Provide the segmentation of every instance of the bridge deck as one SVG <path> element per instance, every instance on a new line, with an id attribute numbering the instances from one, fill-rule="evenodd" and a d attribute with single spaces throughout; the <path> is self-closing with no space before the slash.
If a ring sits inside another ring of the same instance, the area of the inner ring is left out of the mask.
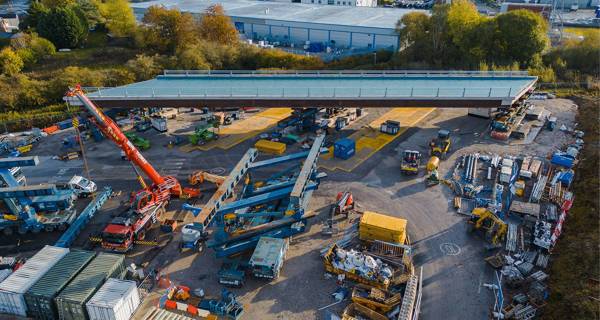
<path id="1" fill-rule="evenodd" d="M 292 71 L 280 72 L 240 71 L 166 71 L 163 75 L 151 80 L 113 88 L 88 88 L 90 98 L 101 106 L 108 107 L 138 107 L 142 106 L 183 107 L 191 106 L 228 107 L 254 106 L 267 107 L 352 106 L 375 107 L 421 106 L 454 107 L 495 107 L 512 104 L 536 84 L 537 78 L 521 72 L 418 72 L 396 71 Z"/>

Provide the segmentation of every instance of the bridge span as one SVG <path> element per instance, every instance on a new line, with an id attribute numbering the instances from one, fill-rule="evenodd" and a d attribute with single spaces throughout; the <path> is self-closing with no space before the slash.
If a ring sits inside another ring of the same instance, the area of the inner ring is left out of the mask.
<path id="1" fill-rule="evenodd" d="M 418 71 L 382 70 L 309 71 L 230 71 L 168 70 L 154 79 L 113 88 L 86 88 L 89 98 L 101 107 L 199 107 L 204 106 L 213 108 L 236 107 L 403 107 L 443 107 L 447 108 L 486 107 L 493 108 L 512 105 L 535 86 L 538 78 L 523 72 Z"/>

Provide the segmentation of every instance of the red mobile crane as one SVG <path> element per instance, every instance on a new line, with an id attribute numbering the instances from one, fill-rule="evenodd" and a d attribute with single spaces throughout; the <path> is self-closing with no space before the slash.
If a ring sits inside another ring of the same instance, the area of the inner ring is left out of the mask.
<path id="1" fill-rule="evenodd" d="M 163 211 L 171 196 L 188 198 L 198 196 L 200 192 L 196 189 L 183 188 L 176 178 L 171 176 L 162 177 L 128 139 L 115 122 L 104 114 L 84 93 L 78 85 L 67 93 L 67 97 L 76 97 L 92 115 L 92 121 L 106 137 L 110 139 L 122 149 L 126 156 L 132 164 L 142 188 L 131 197 L 131 208 L 113 220 L 102 232 L 102 247 L 108 249 L 118 251 L 128 251 L 133 245 L 134 240 L 144 240 L 145 232 Z M 152 185 L 148 186 L 141 175 L 137 168 L 141 169 L 148 178 L 152 181 Z"/>

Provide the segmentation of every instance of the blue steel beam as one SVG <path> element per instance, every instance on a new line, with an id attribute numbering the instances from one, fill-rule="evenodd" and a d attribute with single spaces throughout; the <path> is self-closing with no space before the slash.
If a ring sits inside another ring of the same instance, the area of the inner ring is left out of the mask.
<path id="1" fill-rule="evenodd" d="M 319 157 L 322 145 L 325 139 L 325 135 L 318 135 L 315 139 L 307 157 L 299 174 L 290 196 L 290 203 L 287 210 L 300 211 L 300 206 L 302 198 L 311 178 L 313 174 L 316 169 L 316 163 Z"/>
<path id="2" fill-rule="evenodd" d="M 293 187 L 289 187 L 287 188 L 283 188 L 270 192 L 228 203 L 224 205 L 216 212 L 219 214 L 224 214 L 233 212 L 236 210 L 261 204 L 275 200 L 281 199 L 289 196 L 293 189 Z M 311 190 L 315 189 L 318 185 L 313 182 L 309 182 L 306 187 L 306 190 Z"/>
<path id="3" fill-rule="evenodd" d="M 39 184 L 41 185 L 21 186 L 19 185 L 10 187 L 0 188 L 0 199 L 11 198 L 20 198 L 29 197 L 44 196 L 48 196 L 56 194 L 58 190 L 54 184 Z"/>
<path id="4" fill-rule="evenodd" d="M 70 246 L 77 236 L 95 214 L 103 205 L 107 201 L 112 192 L 111 186 L 106 186 L 102 192 L 96 196 L 94 200 L 84 209 L 75 221 L 71 225 L 63 234 L 56 243 L 55 246 L 60 247 L 66 248 Z"/>
<path id="5" fill-rule="evenodd" d="M 32 228 L 37 229 L 41 229 L 41 224 L 37 221 L 35 212 L 34 208 L 26 205 L 22 205 L 14 198 L 7 198 L 3 199 L 9 209 L 13 215 L 19 216 L 19 218 L 25 222 L 25 230 Z M 20 187 L 20 185 L 9 170 L 11 168 L 4 168 L 0 170 L 0 178 L 4 183 L 6 185 L 10 187 Z M 38 160 L 32 160 L 34 164 Z"/>
<path id="6" fill-rule="evenodd" d="M 287 162 L 296 160 L 300 160 L 305 158 L 309 155 L 310 151 L 306 151 L 302 152 L 296 153 L 270 159 L 255 162 L 250 165 L 250 170 L 253 170 L 264 167 L 276 165 Z M 321 153 L 327 153 L 329 149 L 325 148 L 321 148 Z"/>
<path id="7" fill-rule="evenodd" d="M 207 227 L 213 219 L 216 212 L 221 206 L 223 202 L 233 194 L 233 189 L 242 179 L 249 168 L 252 162 L 256 159 L 258 152 L 256 148 L 250 148 L 240 160 L 221 185 L 205 205 L 201 209 L 188 205 L 183 207 L 184 210 L 190 210 L 195 216 L 194 223 L 198 225 L 202 225 L 203 227 Z M 198 209 L 200 210 L 193 210 L 190 208 Z"/>
<path id="8" fill-rule="evenodd" d="M 0 169 L 7 169 L 15 167 L 30 166 L 36 166 L 39 164 L 39 160 L 38 156 L 34 156 L 30 157 L 23 157 L 1 158 L 0 161 Z"/>

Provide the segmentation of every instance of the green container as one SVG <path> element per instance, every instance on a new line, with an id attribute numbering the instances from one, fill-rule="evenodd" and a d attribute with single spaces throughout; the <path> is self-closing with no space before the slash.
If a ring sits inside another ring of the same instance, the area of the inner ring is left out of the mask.
<path id="1" fill-rule="evenodd" d="M 104 283 L 109 278 L 115 278 L 122 279 L 125 274 L 126 270 L 124 263 L 124 255 L 101 253 L 92 261 L 87 265 L 63 290 L 55 299 L 56 304 L 60 320 L 84 320 L 88 319 L 85 303 L 89 300 Z"/>
<path id="2" fill-rule="evenodd" d="M 95 256 L 95 252 L 83 251 L 71 251 L 66 255 L 26 292 L 24 296 L 27 307 L 27 312 L 28 316 L 38 319 L 50 319 L 48 320 L 58 319 L 58 312 L 54 303 L 54 299 L 59 293 Z"/>

